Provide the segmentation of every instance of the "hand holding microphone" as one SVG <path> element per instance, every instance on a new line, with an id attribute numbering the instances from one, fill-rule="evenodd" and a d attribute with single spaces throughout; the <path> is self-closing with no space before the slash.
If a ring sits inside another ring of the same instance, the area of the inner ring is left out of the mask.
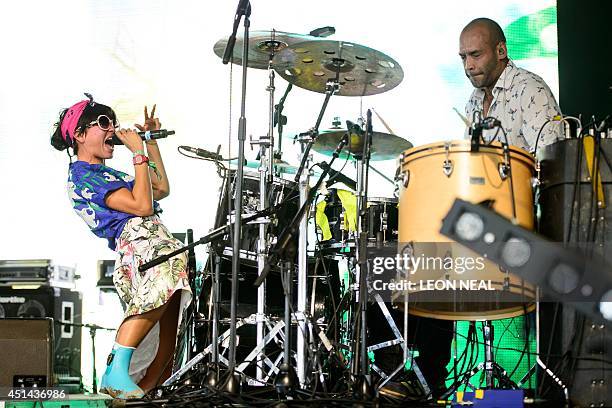
<path id="1" fill-rule="evenodd" d="M 142 141 L 147 141 L 147 142 L 162 138 L 166 138 L 167 136 L 175 134 L 175 131 L 163 129 L 158 130 L 133 132 L 137 134 Z M 117 134 L 111 139 L 115 145 L 121 145 L 125 144 L 122 139 L 117 136 Z M 117 133 L 121 132 L 125 133 L 128 129 L 123 129 L 117 132 Z"/>
<path id="2" fill-rule="evenodd" d="M 135 124 L 133 125 L 140 131 L 138 132 L 131 131 L 138 134 L 142 141 L 145 141 L 149 144 L 155 144 L 155 139 L 164 138 L 175 133 L 174 131 L 170 130 L 161 129 L 161 124 L 158 118 L 154 117 L 156 108 L 156 104 L 154 104 L 149 115 L 147 106 L 144 107 L 144 113 L 145 121 L 143 125 Z M 124 139 L 115 135 L 112 139 L 114 145 L 124 145 Z M 125 135 L 128 131 L 123 128 L 120 132 Z M 143 145 L 139 144 L 140 147 L 135 150 L 142 150 Z M 138 144 L 134 139 L 132 144 Z M 133 151 L 129 145 L 128 148 Z"/>
<path id="3" fill-rule="evenodd" d="M 143 140 L 135 130 L 131 129 L 118 129 L 112 137 L 112 145 L 124 145 L 133 153 L 143 150 L 144 146 Z"/>

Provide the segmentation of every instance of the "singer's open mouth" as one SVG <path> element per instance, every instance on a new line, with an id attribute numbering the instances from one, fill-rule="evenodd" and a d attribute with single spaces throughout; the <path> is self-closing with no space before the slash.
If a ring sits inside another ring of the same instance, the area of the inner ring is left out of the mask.
<path id="1" fill-rule="evenodd" d="M 112 139 L 113 138 L 109 138 L 105 140 L 104 143 L 110 146 L 113 146 L 114 148 L 114 143 Z"/>

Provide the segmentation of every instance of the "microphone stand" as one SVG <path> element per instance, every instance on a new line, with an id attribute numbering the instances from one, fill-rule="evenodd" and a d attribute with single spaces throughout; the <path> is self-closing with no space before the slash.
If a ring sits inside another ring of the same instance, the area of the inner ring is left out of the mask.
<path id="1" fill-rule="evenodd" d="M 96 361 L 96 357 L 95 338 L 97 330 L 116 331 L 116 329 L 107 328 L 99 326 L 95 324 L 72 323 L 65 321 L 57 320 L 56 323 L 65 326 L 85 328 L 89 329 L 92 345 L 92 394 L 98 394 L 97 382 Z"/>
<path id="2" fill-rule="evenodd" d="M 238 159 L 236 177 L 236 195 L 234 201 L 235 216 L 232 251 L 232 275 L 230 309 L 230 331 L 228 361 L 228 376 L 224 384 L 226 392 L 237 393 L 240 385 L 239 380 L 234 374 L 236 362 L 237 302 L 238 294 L 238 280 L 240 265 L 240 253 L 242 213 L 243 168 L 245 158 L 244 147 L 246 139 L 246 101 L 247 79 L 249 34 L 251 7 L 249 0 L 241 0 L 238 7 L 238 11 L 234 23 L 234 33 L 237 29 L 241 15 L 244 15 L 244 26 L 242 68 L 242 85 L 241 114 L 238 129 Z M 226 49 L 226 54 L 228 54 L 229 45 Z"/>
<path id="3" fill-rule="evenodd" d="M 480 111 L 474 111 L 472 120 L 472 124 L 470 128 L 471 142 L 471 146 L 470 151 L 473 153 L 479 151 L 480 145 L 480 140 L 482 137 L 483 126 L 482 125 L 482 115 Z"/>

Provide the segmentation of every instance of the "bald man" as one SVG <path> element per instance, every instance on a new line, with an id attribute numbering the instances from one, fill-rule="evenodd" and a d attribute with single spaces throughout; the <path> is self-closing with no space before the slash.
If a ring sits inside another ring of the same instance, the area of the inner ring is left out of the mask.
<path id="1" fill-rule="evenodd" d="M 546 125 L 538 138 L 540 130 L 546 121 L 561 114 L 559 107 L 550 89 L 541 77 L 517 66 L 509 59 L 505 36 L 500 26 L 493 20 L 486 18 L 477 18 L 465 26 L 460 35 L 460 55 L 466 75 L 475 88 L 466 106 L 465 113 L 471 124 L 474 119 L 474 113 L 480 111 L 483 117 L 494 117 L 500 121 L 507 135 L 508 143 L 534 153 L 541 148 L 562 138 L 562 128 L 560 122 L 556 121 Z M 483 131 L 483 138 L 488 142 L 495 138 L 497 129 Z M 505 142 L 501 129 L 497 135 L 497 140 Z"/>

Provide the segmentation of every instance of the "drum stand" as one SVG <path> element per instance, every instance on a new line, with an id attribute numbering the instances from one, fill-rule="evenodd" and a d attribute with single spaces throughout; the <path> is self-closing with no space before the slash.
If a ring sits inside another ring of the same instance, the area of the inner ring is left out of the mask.
<path id="1" fill-rule="evenodd" d="M 547 367 L 545 363 L 541 360 L 540 355 L 540 310 L 539 291 L 536 291 L 536 323 L 536 350 L 537 354 L 535 362 L 517 384 L 520 387 L 532 376 L 538 366 L 558 385 L 562 388 L 566 403 L 566 407 L 569 402 L 569 394 L 567 386 L 563 382 L 556 374 Z"/>
<path id="2" fill-rule="evenodd" d="M 403 351 L 403 361 L 393 372 L 388 375 L 372 362 L 371 367 L 383 380 L 377 387 L 378 392 L 396 375 L 405 368 L 406 364 L 410 362 L 410 366 L 416 377 L 426 396 L 431 396 L 431 391 L 418 365 L 414 359 L 413 350 L 407 346 L 407 322 L 408 308 L 404 306 L 404 333 L 403 337 L 381 296 L 377 293 L 370 291 L 375 299 L 395 337 L 394 339 L 370 346 L 366 349 L 370 352 L 399 344 Z"/>
<path id="3" fill-rule="evenodd" d="M 497 380 L 498 384 L 502 382 L 514 389 L 518 389 L 518 385 L 509 378 L 506 371 L 501 366 L 495 362 L 492 349 L 493 347 L 494 333 L 491 321 L 487 320 L 483 322 L 483 335 L 485 360 L 464 376 L 463 380 L 452 387 L 445 393 L 445 396 L 449 396 L 458 389 L 462 385 L 472 388 L 469 382 L 472 377 L 479 372 L 484 371 L 485 377 L 485 383 L 486 389 L 496 389 L 495 380 Z"/>

